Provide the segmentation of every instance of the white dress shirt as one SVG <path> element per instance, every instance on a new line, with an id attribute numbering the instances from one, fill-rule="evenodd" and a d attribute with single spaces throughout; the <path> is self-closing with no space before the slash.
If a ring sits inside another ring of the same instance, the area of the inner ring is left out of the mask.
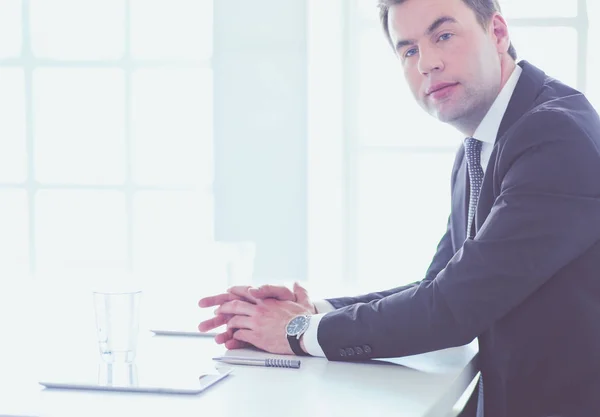
<path id="1" fill-rule="evenodd" d="M 481 163 L 484 174 L 488 165 L 502 119 L 505 113 L 522 71 L 521 67 L 517 65 L 509 78 L 487 113 L 474 133 L 473 137 L 483 142 L 481 150 Z M 328 312 L 335 310 L 333 306 L 325 300 L 319 300 L 314 303 L 318 314 L 312 315 L 310 321 L 309 326 L 303 336 L 303 342 L 307 353 L 313 356 L 326 357 L 318 342 L 318 328 L 321 318 Z"/>

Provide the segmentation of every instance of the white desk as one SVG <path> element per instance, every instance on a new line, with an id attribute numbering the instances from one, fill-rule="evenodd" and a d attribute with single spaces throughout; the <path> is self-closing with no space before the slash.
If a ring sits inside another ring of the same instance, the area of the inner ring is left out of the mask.
<path id="1" fill-rule="evenodd" d="M 61 371 L 87 368 L 93 372 L 99 362 L 93 323 L 93 312 L 90 299 L 75 293 L 56 298 L 44 290 L 37 292 L 36 301 L 40 306 L 38 315 L 25 314 L 30 305 L 21 305 L 13 298 L 11 325 L 7 326 L 3 317 L 4 331 L 12 337 L 3 339 L 0 375 L 0 415 L 19 415 L 53 417 L 88 416 L 199 416 L 224 417 L 257 416 L 343 416 L 396 415 L 410 417 L 448 416 L 453 406 L 475 375 L 475 355 L 468 356 L 456 367 L 440 372 L 422 372 L 392 364 L 331 362 L 321 358 L 302 358 L 301 370 L 239 366 L 234 366 L 234 373 L 205 392 L 196 396 L 135 394 L 56 390 L 46 390 L 37 384 L 38 380 Z M 215 344 L 211 339 L 151 336 L 142 324 L 138 361 L 140 368 L 153 362 L 179 373 L 192 373 L 208 364 L 212 356 L 226 354 L 225 349 Z M 262 356 L 266 353 L 241 349 L 236 355 Z"/>

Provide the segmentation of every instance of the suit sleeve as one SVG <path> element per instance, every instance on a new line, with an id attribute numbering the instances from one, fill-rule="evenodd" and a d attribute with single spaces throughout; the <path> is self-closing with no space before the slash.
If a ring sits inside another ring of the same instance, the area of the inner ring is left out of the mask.
<path id="1" fill-rule="evenodd" d="M 581 255 L 600 239 L 600 138 L 583 131 L 569 116 L 557 111 L 544 111 L 525 118 L 500 151 L 494 170 L 494 194 L 496 198 L 489 214 L 473 240 L 468 240 L 433 280 L 428 280 L 403 291 L 380 299 L 339 309 L 324 316 L 318 330 L 318 342 L 330 360 L 363 360 L 374 357 L 396 357 L 421 353 L 466 344 L 484 332 L 530 296 L 562 268 Z M 362 346 L 361 355 L 344 355 L 344 348 Z M 547 135 L 540 139 L 540 125 Z"/>

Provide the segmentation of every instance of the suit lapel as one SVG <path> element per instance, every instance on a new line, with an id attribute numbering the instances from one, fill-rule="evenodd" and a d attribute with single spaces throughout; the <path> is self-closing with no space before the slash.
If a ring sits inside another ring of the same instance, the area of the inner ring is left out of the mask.
<path id="1" fill-rule="evenodd" d="M 498 148 L 505 139 L 505 135 L 518 120 L 521 117 L 530 110 L 541 90 L 547 77 L 545 73 L 526 61 L 521 61 L 519 64 L 523 70 L 510 100 L 506 111 L 501 122 L 489 163 L 487 167 L 479 198 L 478 205 L 475 215 L 474 223 L 477 231 L 482 226 L 490 212 L 496 197 L 494 187 L 494 172 Z M 468 208 L 468 194 L 467 196 L 467 210 Z"/>
<path id="2" fill-rule="evenodd" d="M 500 125 L 496 140 L 496 145 L 503 136 L 517 120 L 525 114 L 529 110 L 539 94 L 547 77 L 545 73 L 536 67 L 530 64 L 526 61 L 522 61 L 518 64 L 523 69 Z"/>
<path id="3" fill-rule="evenodd" d="M 476 230 L 480 228 L 487 217 L 495 200 L 493 182 L 496 155 L 498 146 L 509 129 L 515 124 L 517 120 L 530 110 L 541 90 L 547 77 L 545 73 L 526 61 L 522 61 L 518 64 L 523 70 L 500 125 L 496 140 L 484 178 L 474 221 Z M 469 202 L 469 178 L 463 151 L 462 149 L 461 161 L 456 173 L 452 195 L 452 206 L 453 238 L 455 247 L 460 249 L 467 236 L 466 230 Z"/>

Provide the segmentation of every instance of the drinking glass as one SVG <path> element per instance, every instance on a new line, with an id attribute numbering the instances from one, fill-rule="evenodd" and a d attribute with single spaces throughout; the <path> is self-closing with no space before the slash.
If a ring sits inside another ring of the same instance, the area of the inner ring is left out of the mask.
<path id="1" fill-rule="evenodd" d="M 129 292 L 93 292 L 96 317 L 97 333 L 100 353 L 103 360 L 108 363 L 130 363 L 134 361 L 136 352 L 139 324 L 139 310 L 141 295 L 141 291 L 133 291 Z"/>

